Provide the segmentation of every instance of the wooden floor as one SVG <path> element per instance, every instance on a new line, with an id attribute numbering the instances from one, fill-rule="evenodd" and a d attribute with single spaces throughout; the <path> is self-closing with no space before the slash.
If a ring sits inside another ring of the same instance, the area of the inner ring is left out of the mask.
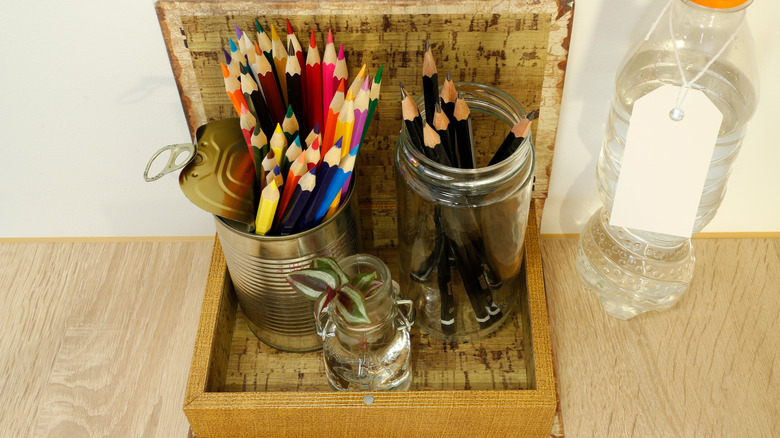
<path id="1" fill-rule="evenodd" d="M 0 243 L 0 437 L 187 437 L 188 423 L 181 409 L 212 245 L 211 240 L 183 242 Z M 582 290 L 573 267 L 575 239 L 542 240 L 542 246 L 554 353 L 564 429 L 566 437 L 780 436 L 780 239 L 744 239 L 696 240 L 697 268 L 694 288 L 670 311 L 643 315 L 626 322 L 606 317 L 594 295 Z"/>

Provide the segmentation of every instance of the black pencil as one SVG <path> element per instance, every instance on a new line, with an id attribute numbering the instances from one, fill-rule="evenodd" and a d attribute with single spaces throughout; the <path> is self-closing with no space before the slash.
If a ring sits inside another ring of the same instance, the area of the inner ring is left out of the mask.
<path id="1" fill-rule="evenodd" d="M 308 132 L 305 125 L 307 118 L 304 111 L 303 94 L 301 75 L 301 67 L 298 61 L 292 41 L 288 41 L 288 53 L 286 65 L 286 82 L 288 101 L 298 121 L 300 132 Z"/>
<path id="2" fill-rule="evenodd" d="M 424 97 L 425 119 L 428 124 L 432 124 L 435 110 L 435 106 L 439 99 L 438 77 L 436 65 L 431 50 L 429 41 L 427 39 L 422 69 L 422 78 Z"/>
<path id="3" fill-rule="evenodd" d="M 264 134 L 268 136 L 272 135 L 274 126 L 265 101 L 260 90 L 255 81 L 244 67 L 241 65 L 241 89 L 250 110 L 255 117 Z"/>
<path id="4" fill-rule="evenodd" d="M 454 296 L 451 283 L 450 244 L 449 240 L 442 237 L 442 247 L 438 257 L 437 270 L 437 282 L 440 294 L 440 313 L 441 329 L 444 334 L 454 334 L 456 330 L 456 310 Z"/>
<path id="5" fill-rule="evenodd" d="M 451 123 L 454 124 L 454 114 L 455 103 L 458 96 L 454 83 L 451 78 L 450 73 L 448 72 L 441 90 L 440 97 L 441 106 L 444 113 L 449 118 Z"/>
<path id="6" fill-rule="evenodd" d="M 442 144 L 441 138 L 434 128 L 427 123 L 424 123 L 423 132 L 424 154 L 430 159 L 440 164 L 447 166 L 451 166 L 447 153 Z"/>
<path id="7" fill-rule="evenodd" d="M 435 112 L 432 125 L 435 130 L 439 134 L 442 145 L 447 154 L 451 166 L 457 163 L 457 157 L 455 149 L 455 145 L 456 143 L 454 130 L 450 129 L 450 123 L 449 119 L 442 110 L 441 106 L 441 102 L 437 102 L 435 108 Z"/>
<path id="8" fill-rule="evenodd" d="M 400 85 L 402 113 L 403 119 L 413 145 L 422 153 L 424 153 L 422 126 L 422 120 L 417 107 L 411 97 L 406 91 L 402 83 Z"/>
<path id="9" fill-rule="evenodd" d="M 489 166 L 500 162 L 506 159 L 514 153 L 522 142 L 528 135 L 530 131 L 530 127 L 531 123 L 529 119 L 525 118 L 517 123 L 511 130 L 493 156 L 488 164 Z"/>
<path id="10" fill-rule="evenodd" d="M 475 157 L 473 143 L 473 135 L 472 131 L 470 110 L 467 104 L 463 98 L 457 97 L 455 104 L 454 115 L 455 121 L 455 129 L 457 141 L 458 167 L 465 169 L 471 169 L 475 168 Z"/>

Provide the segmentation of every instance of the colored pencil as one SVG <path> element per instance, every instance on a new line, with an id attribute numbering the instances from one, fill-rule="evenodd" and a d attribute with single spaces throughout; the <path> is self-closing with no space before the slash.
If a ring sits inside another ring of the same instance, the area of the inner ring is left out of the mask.
<path id="1" fill-rule="evenodd" d="M 435 111 L 435 106 L 439 99 L 438 76 L 435 61 L 430 46 L 430 42 L 426 39 L 426 44 L 422 69 L 422 79 L 424 98 L 425 120 L 430 125 L 432 124 Z"/>
<path id="2" fill-rule="evenodd" d="M 229 39 L 230 55 L 230 60 L 228 64 L 228 68 L 232 76 L 237 78 L 240 73 L 239 69 L 239 65 L 243 62 L 244 58 L 240 52 L 237 46 L 232 39 Z"/>
<path id="3" fill-rule="evenodd" d="M 302 147 L 300 137 L 296 136 L 292 143 L 290 144 L 285 152 L 283 162 L 281 168 L 282 174 L 286 176 L 290 168 L 291 164 L 295 162 L 298 156 L 302 155 Z"/>
<path id="4" fill-rule="evenodd" d="M 262 172 L 260 184 L 261 184 L 261 189 L 267 185 L 267 179 L 268 175 L 272 172 L 275 167 L 278 167 L 278 161 L 275 155 L 273 150 L 269 150 L 269 151 L 263 160 L 261 164 L 262 168 Z"/>
<path id="5" fill-rule="evenodd" d="M 289 105 L 284 120 L 281 125 L 287 145 L 289 145 L 298 135 L 301 130 L 299 124 L 298 119 L 293 109 L 292 105 Z"/>
<path id="6" fill-rule="evenodd" d="M 287 94 L 286 79 L 285 73 L 287 61 L 287 51 L 284 45 L 281 41 L 275 27 L 271 25 L 272 56 L 273 60 L 273 65 L 275 69 L 276 78 L 284 100 L 285 108 L 289 102 Z"/>
<path id="7" fill-rule="evenodd" d="M 307 126 L 308 120 L 302 116 L 308 112 L 308 107 L 307 102 L 308 94 L 306 90 L 306 73 L 304 67 L 305 61 L 302 47 L 288 19 L 286 19 L 288 47 L 291 42 L 293 46 L 293 53 L 295 56 L 301 69 L 300 73 L 301 81 L 300 91 L 302 103 L 302 112 L 300 113 L 302 120 L 300 120 L 302 126 Z M 288 48 L 288 58 L 290 55 L 289 46 Z"/>
<path id="8" fill-rule="evenodd" d="M 257 19 L 255 19 L 256 31 L 257 36 L 256 40 L 261 50 L 261 52 L 257 54 L 262 54 L 266 55 L 269 62 L 271 62 L 272 44 L 271 40 Z"/>
<path id="9" fill-rule="evenodd" d="M 353 80 L 348 91 L 351 91 L 353 96 L 357 96 L 364 82 L 367 77 L 367 71 L 366 64 L 363 65 L 357 75 Z"/>
<path id="10" fill-rule="evenodd" d="M 523 118 L 513 127 L 502 143 L 489 162 L 488 165 L 496 164 L 506 159 L 514 153 L 522 142 L 528 135 L 530 131 L 531 122 L 528 118 Z"/>
<path id="11" fill-rule="evenodd" d="M 265 235 L 271 228 L 279 199 L 279 191 L 274 180 L 262 190 L 255 222 L 255 233 L 259 235 Z"/>
<path id="12" fill-rule="evenodd" d="M 245 40 L 243 38 L 244 34 L 243 32 L 237 24 L 235 24 L 236 38 L 237 43 L 240 53 L 246 57 L 247 55 L 247 49 Z"/>
<path id="13" fill-rule="evenodd" d="M 264 182 L 264 173 L 262 167 L 262 162 L 268 152 L 269 148 L 267 137 L 259 125 L 256 125 L 251 138 L 252 152 L 255 168 L 257 182 L 259 187 L 263 187 L 265 185 L 261 182 L 261 178 Z"/>
<path id="14" fill-rule="evenodd" d="M 343 45 L 343 43 L 341 43 L 338 51 L 337 58 L 332 80 L 333 86 L 336 90 L 340 85 L 340 81 L 348 81 L 348 72 Z M 346 95 L 346 88 L 345 93 Z"/>
<path id="15" fill-rule="evenodd" d="M 304 154 L 300 154 L 294 161 L 290 167 L 289 171 L 285 175 L 285 184 L 276 215 L 274 228 L 276 229 L 280 223 L 282 216 L 286 209 L 293 193 L 298 184 L 299 179 L 308 172 Z"/>
<path id="16" fill-rule="evenodd" d="M 263 56 L 257 56 L 258 68 L 257 76 L 272 119 L 275 124 L 280 123 L 284 120 L 286 107 L 282 98 L 275 75 L 272 64 Z"/>
<path id="17" fill-rule="evenodd" d="M 368 130 L 376 108 L 378 104 L 379 96 L 381 85 L 381 81 L 383 70 L 383 66 L 380 67 L 372 82 L 371 89 L 369 96 L 369 109 L 364 129 L 360 139 L 359 149 L 362 145 L 365 137 Z"/>
<path id="18" fill-rule="evenodd" d="M 326 119 L 326 123 L 323 137 L 321 154 L 324 156 L 334 144 L 335 140 L 335 130 L 340 111 L 345 99 L 344 98 L 345 82 L 341 81 L 338 86 L 337 90 L 332 99 L 328 108 Z"/>
<path id="19" fill-rule="evenodd" d="M 320 55 L 316 45 L 316 38 L 312 29 L 310 40 L 309 47 L 307 52 L 304 77 L 306 85 L 307 112 L 308 126 L 313 128 L 315 125 L 324 126 L 323 113 L 322 74 L 322 67 Z"/>
<path id="20" fill-rule="evenodd" d="M 350 149 L 352 134 L 354 127 L 354 99 L 350 90 L 347 95 L 338 116 L 334 133 L 334 138 L 342 138 L 341 159 L 349 153 Z"/>
<path id="21" fill-rule="evenodd" d="M 328 109 L 330 105 L 337 88 L 338 84 L 333 85 L 333 76 L 335 69 L 338 56 L 335 50 L 335 47 L 331 30 L 329 30 L 327 40 L 324 51 L 322 61 L 322 93 L 323 113 L 324 122 L 327 122 Z M 321 125 L 324 129 L 325 124 Z"/>
<path id="22" fill-rule="evenodd" d="M 269 141 L 270 147 L 273 152 L 277 160 L 280 160 L 287 148 L 287 143 L 285 135 L 282 129 L 281 125 L 277 124 L 273 134 Z"/>
<path id="23" fill-rule="evenodd" d="M 266 176 L 266 185 L 270 184 L 273 182 L 280 188 L 284 185 L 284 178 L 281 173 L 279 165 L 276 165 Z"/>
<path id="24" fill-rule="evenodd" d="M 286 208 L 280 220 L 279 231 L 280 235 L 288 235 L 293 232 L 302 213 L 305 209 L 309 199 L 316 186 L 316 177 L 317 167 L 309 169 L 306 174 L 301 177 L 289 200 Z"/>
<path id="25" fill-rule="evenodd" d="M 299 226 L 303 229 L 308 229 L 318 224 L 316 218 L 322 204 L 331 181 L 337 170 L 341 155 L 341 139 L 339 139 L 325 155 L 319 166 L 317 173 L 317 186 L 309 201 L 309 205 L 307 205 L 306 210 L 300 220 Z M 329 204 L 324 207 L 326 212 Z"/>
<path id="26" fill-rule="evenodd" d="M 341 159 L 338 168 L 335 172 L 332 180 L 327 188 L 325 196 L 314 221 L 318 223 L 325 218 L 333 215 L 338 208 L 341 195 L 341 189 L 344 185 L 351 174 L 354 168 L 356 158 L 355 154 L 349 153 Z"/>
<path id="27" fill-rule="evenodd" d="M 242 104 L 248 107 L 241 91 L 241 86 L 237 76 L 232 76 L 228 68 L 223 62 L 221 64 L 224 82 L 227 94 L 236 112 L 236 114 L 240 116 L 241 112 L 241 106 Z"/>
<path id="28" fill-rule="evenodd" d="M 264 132 L 268 135 L 273 132 L 274 125 L 264 99 L 254 79 L 246 71 L 242 69 L 241 80 L 241 89 L 250 110 L 257 120 Z"/>
<path id="29" fill-rule="evenodd" d="M 475 159 L 473 143 L 473 137 L 470 110 L 464 99 L 458 97 L 455 103 L 454 115 L 456 122 L 455 130 L 457 142 L 458 162 L 458 166 L 463 169 L 471 169 L 475 168 Z"/>
<path id="30" fill-rule="evenodd" d="M 292 42 L 288 41 L 288 53 L 285 76 L 286 76 L 287 93 L 289 106 L 298 118 L 297 122 L 300 126 L 300 130 L 306 131 L 306 115 L 304 107 L 303 84 L 301 75 L 302 71 L 295 52 Z"/>
<path id="31" fill-rule="evenodd" d="M 239 121 L 240 125 L 249 153 L 252 154 L 252 144 L 251 139 L 256 123 L 256 119 L 249 110 L 246 105 L 242 104 L 241 107 L 240 119 Z"/>
<path id="32" fill-rule="evenodd" d="M 321 159 L 320 147 L 321 137 L 318 131 L 318 127 L 315 127 L 315 129 L 311 131 L 310 135 L 306 138 L 307 147 L 304 152 L 306 159 L 307 169 L 310 170 L 318 165 Z"/>
<path id="33" fill-rule="evenodd" d="M 349 152 L 357 148 L 361 143 L 366 126 L 369 111 L 370 99 L 370 84 L 369 77 L 366 77 L 360 89 L 357 93 L 354 103 L 354 126 L 352 134 L 352 139 L 350 143 Z"/>

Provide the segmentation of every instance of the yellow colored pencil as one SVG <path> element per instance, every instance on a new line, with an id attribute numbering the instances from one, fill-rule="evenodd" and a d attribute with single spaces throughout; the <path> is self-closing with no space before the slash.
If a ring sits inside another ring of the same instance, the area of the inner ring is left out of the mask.
<path id="1" fill-rule="evenodd" d="M 255 222 L 255 233 L 259 235 L 265 235 L 271 228 L 279 199 L 279 191 L 275 181 L 271 181 L 261 192 L 261 197 Z"/>
<path id="2" fill-rule="evenodd" d="M 348 154 L 350 148 L 355 119 L 354 114 L 354 98 L 350 90 L 339 113 L 336 123 L 334 134 L 334 139 L 342 138 L 341 159 Z"/>
<path id="3" fill-rule="evenodd" d="M 273 134 L 269 141 L 270 147 L 280 164 L 283 156 L 286 151 L 287 145 L 287 141 L 281 125 L 278 123 Z"/>

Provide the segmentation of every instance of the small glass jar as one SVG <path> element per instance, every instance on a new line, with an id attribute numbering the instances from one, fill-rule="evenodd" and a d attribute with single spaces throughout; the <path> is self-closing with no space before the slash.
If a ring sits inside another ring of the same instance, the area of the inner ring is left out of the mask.
<path id="1" fill-rule="evenodd" d="M 427 158 L 413 146 L 406 127 L 402 127 L 395 151 L 399 267 L 402 295 L 414 303 L 417 323 L 436 337 L 450 341 L 467 341 L 482 337 L 497 329 L 512 311 L 523 282 L 521 271 L 525 233 L 530 205 L 535 157 L 531 136 L 526 137 L 510 157 L 494 165 L 472 169 L 460 169 L 442 165 Z M 474 83 L 455 83 L 460 96 L 466 101 L 472 114 L 474 133 L 474 146 L 478 158 L 492 155 L 515 124 L 526 116 L 522 108 L 511 96 L 493 87 Z M 423 97 L 418 95 L 417 104 L 424 119 Z"/>
<path id="2" fill-rule="evenodd" d="M 323 356 L 328 380 L 331 388 L 335 390 L 408 390 L 412 380 L 411 347 L 409 330 L 413 321 L 412 303 L 407 300 L 399 300 L 397 284 L 392 279 L 387 265 L 376 257 L 366 254 L 356 254 L 340 261 L 339 265 L 350 278 L 358 274 L 376 272 L 378 278 L 383 284 L 366 297 L 366 310 L 371 322 L 357 325 L 347 323 L 336 310 L 336 306 L 330 305 L 317 321 L 317 328 L 323 340 Z M 405 315 L 398 307 L 406 306 Z"/>

